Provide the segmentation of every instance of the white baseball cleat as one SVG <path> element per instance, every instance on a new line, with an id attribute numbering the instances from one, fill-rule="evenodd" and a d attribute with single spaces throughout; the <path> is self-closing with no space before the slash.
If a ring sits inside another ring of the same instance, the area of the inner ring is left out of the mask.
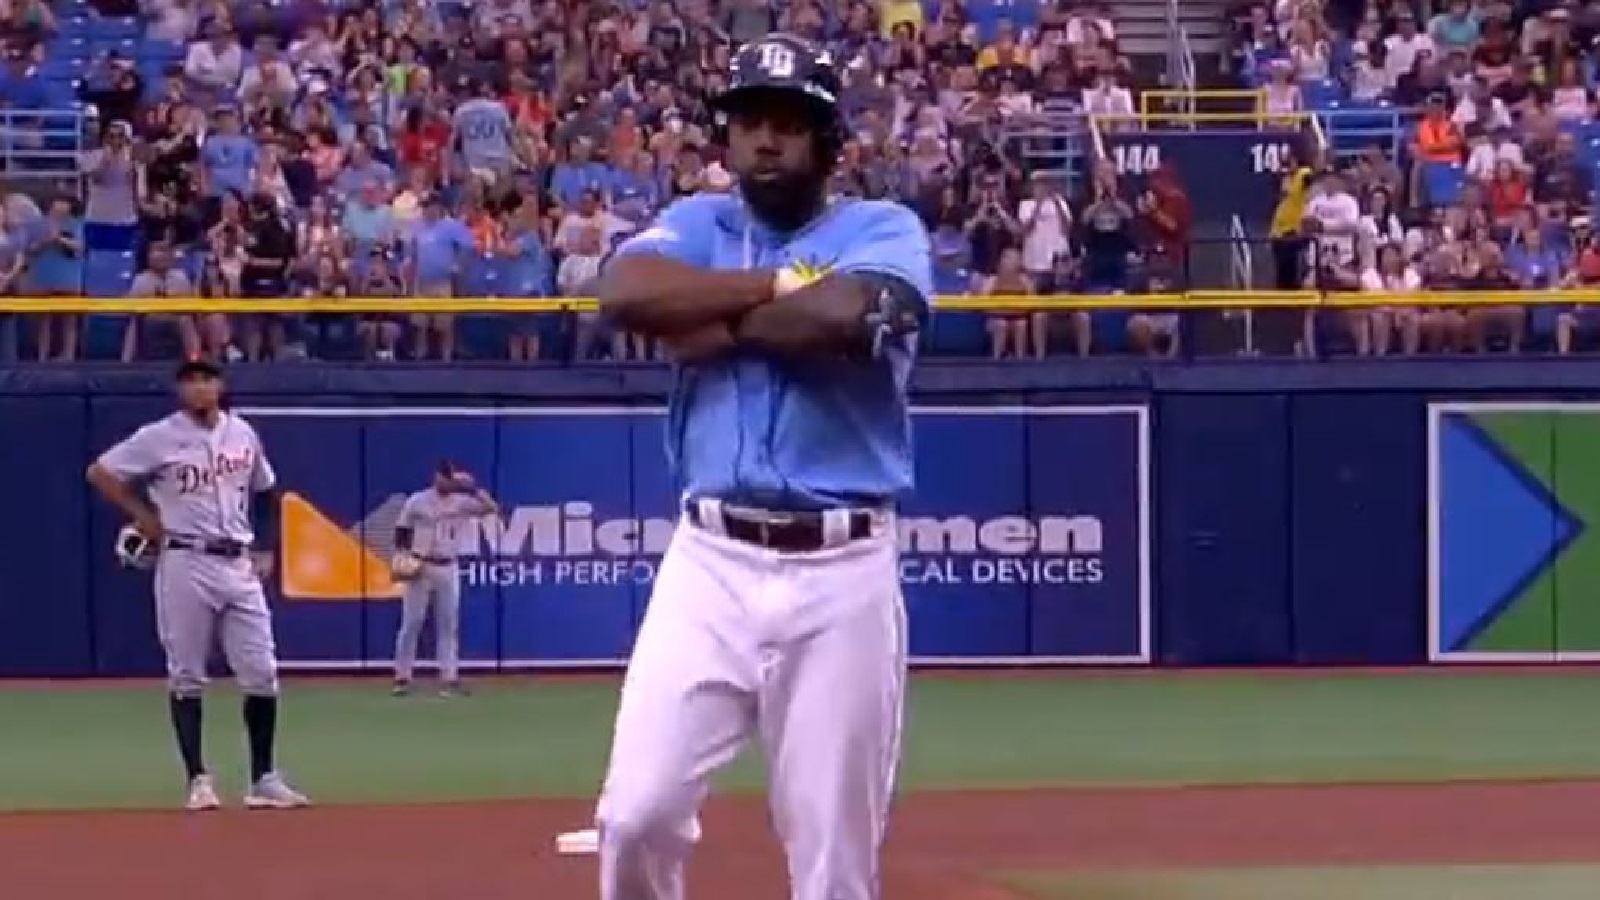
<path id="1" fill-rule="evenodd" d="M 211 776 L 204 774 L 195 777 L 190 783 L 185 809 L 189 811 L 209 811 L 219 809 L 221 805 Z"/>
<path id="2" fill-rule="evenodd" d="M 310 806 L 310 800 L 304 795 L 295 790 L 277 773 L 268 773 L 256 782 L 245 796 L 245 804 L 248 809 L 292 809 Z"/>

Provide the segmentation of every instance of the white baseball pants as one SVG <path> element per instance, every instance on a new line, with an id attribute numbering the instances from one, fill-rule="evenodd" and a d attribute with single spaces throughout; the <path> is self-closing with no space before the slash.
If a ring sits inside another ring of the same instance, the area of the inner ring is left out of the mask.
<path id="1" fill-rule="evenodd" d="M 684 900 L 684 861 L 699 836 L 697 813 L 708 791 L 708 776 L 734 758 L 749 738 L 758 735 L 769 764 L 771 818 L 786 853 L 794 900 L 876 900 L 879 889 L 879 857 L 899 756 L 906 655 L 906 628 L 893 517 L 886 515 L 873 536 L 813 553 L 781 554 L 714 534 L 682 521 L 663 560 L 624 682 L 608 772 L 597 811 L 602 900 Z"/>

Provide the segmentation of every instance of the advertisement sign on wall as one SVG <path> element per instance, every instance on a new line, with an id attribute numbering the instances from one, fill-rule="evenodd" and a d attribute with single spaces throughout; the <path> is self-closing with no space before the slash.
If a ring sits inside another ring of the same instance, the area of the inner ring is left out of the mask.
<path id="1" fill-rule="evenodd" d="M 398 589 L 387 576 L 394 526 L 405 495 L 424 488 L 437 461 L 449 458 L 475 474 L 500 500 L 503 510 L 463 528 L 458 551 L 463 591 L 462 656 L 469 665 L 486 668 L 613 664 L 626 660 L 657 566 L 677 524 L 678 497 L 664 464 L 661 410 L 625 407 L 505 408 L 295 407 L 240 408 L 261 433 L 283 485 L 282 558 L 273 592 L 281 653 L 288 666 L 306 668 L 387 667 L 398 622 Z M 900 510 L 901 574 L 909 605 L 913 661 L 953 663 L 1141 663 L 1150 661 L 1150 453 L 1147 409 L 1141 405 L 1062 407 L 937 407 L 916 411 L 919 490 Z"/>
<path id="2" fill-rule="evenodd" d="M 1600 581 L 1600 541 L 1591 525 L 1600 522 L 1600 404 L 1558 402 L 1432 403 L 1429 418 L 1429 542 L 1430 656 L 1437 661 L 1516 662 L 1600 661 L 1600 604 L 1593 599 Z"/>

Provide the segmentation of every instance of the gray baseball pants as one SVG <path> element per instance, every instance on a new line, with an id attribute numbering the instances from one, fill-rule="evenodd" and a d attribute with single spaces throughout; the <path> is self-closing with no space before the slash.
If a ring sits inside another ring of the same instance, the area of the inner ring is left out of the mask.
<path id="1" fill-rule="evenodd" d="M 421 633 L 431 611 L 435 627 L 435 649 L 441 680 L 454 682 L 459 676 L 460 587 L 458 566 L 454 563 L 442 564 L 424 563 L 416 578 L 406 584 L 403 597 L 402 619 L 396 642 L 395 655 L 395 679 L 408 682 L 412 676 Z"/>
<path id="2" fill-rule="evenodd" d="M 249 556 L 227 557 L 168 547 L 159 554 L 154 577 L 157 629 L 166 660 L 169 692 L 180 697 L 200 696 L 208 681 L 208 662 L 218 642 L 243 694 L 270 697 L 278 693 L 277 663 L 271 616 L 261 581 L 256 574 Z"/>

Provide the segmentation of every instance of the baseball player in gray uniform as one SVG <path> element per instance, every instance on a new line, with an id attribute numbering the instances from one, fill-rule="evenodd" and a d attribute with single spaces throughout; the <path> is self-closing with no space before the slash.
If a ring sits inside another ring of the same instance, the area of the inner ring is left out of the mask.
<path id="1" fill-rule="evenodd" d="M 252 549 L 256 537 L 276 538 L 275 474 L 250 423 L 221 409 L 221 371 L 209 361 L 185 362 L 176 373 L 180 411 L 144 426 L 100 456 L 88 469 L 87 480 L 127 517 L 153 559 L 156 621 L 167 667 L 171 720 L 188 783 L 188 810 L 214 810 L 221 804 L 202 754 L 202 698 L 211 651 L 218 642 L 242 692 L 251 771 L 245 805 L 252 809 L 288 809 L 309 805 L 306 797 L 292 788 L 275 770 L 274 752 L 279 685 L 271 615 L 261 581 L 273 564 L 270 552 Z"/>
<path id="2" fill-rule="evenodd" d="M 395 647 L 394 695 L 409 695 L 420 634 L 431 610 L 436 630 L 435 646 L 441 681 L 440 695 L 447 697 L 464 695 L 459 673 L 460 577 L 457 560 L 461 522 L 496 513 L 500 506 L 488 492 L 478 486 L 472 476 L 446 460 L 437 467 L 431 487 L 408 496 L 394 530 L 396 554 L 392 567 L 394 577 L 405 584 L 402 619 Z"/>

